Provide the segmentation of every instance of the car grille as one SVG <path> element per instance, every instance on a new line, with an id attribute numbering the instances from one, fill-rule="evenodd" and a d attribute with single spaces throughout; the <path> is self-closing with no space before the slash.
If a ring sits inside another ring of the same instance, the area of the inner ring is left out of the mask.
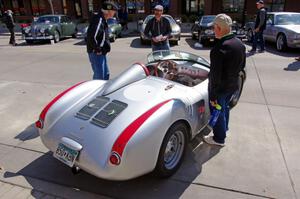
<path id="1" fill-rule="evenodd" d="M 100 96 L 99 96 L 90 102 L 79 111 L 76 115 L 79 118 L 86 120 L 90 119 L 93 115 L 105 105 L 109 100 L 109 98 Z"/>
<path id="2" fill-rule="evenodd" d="M 105 128 L 121 113 L 128 105 L 125 103 L 121 102 L 117 100 L 113 100 L 113 101 L 106 106 L 105 106 L 103 110 L 102 110 L 93 118 L 91 122 L 94 124 L 103 128 Z"/>

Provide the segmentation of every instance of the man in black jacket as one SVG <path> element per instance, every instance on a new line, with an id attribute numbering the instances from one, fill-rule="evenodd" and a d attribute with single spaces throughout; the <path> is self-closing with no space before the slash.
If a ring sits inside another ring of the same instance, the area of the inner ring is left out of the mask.
<path id="1" fill-rule="evenodd" d="M 10 33 L 10 39 L 9 44 L 14 45 L 16 45 L 15 40 L 15 36 L 14 29 L 15 25 L 13 17 L 13 12 L 11 10 L 7 10 L 7 12 L 6 10 L 3 16 L 3 20 Z"/>
<path id="2" fill-rule="evenodd" d="M 163 12 L 163 6 L 159 5 L 156 5 L 154 9 L 154 14 L 155 16 L 151 19 L 149 20 L 145 28 L 144 33 L 147 37 L 151 38 L 152 47 L 152 51 L 163 50 L 170 50 L 169 40 L 168 40 L 171 35 L 172 29 L 171 31 L 171 26 L 169 20 L 162 16 Z"/>
<path id="3" fill-rule="evenodd" d="M 104 2 L 101 9 L 98 14 L 94 14 L 91 19 L 90 24 L 88 28 L 87 35 L 87 50 L 90 62 L 94 73 L 93 79 L 109 80 L 109 69 L 107 63 L 106 55 L 111 49 L 109 38 L 107 19 L 112 18 L 115 14 L 118 8 L 113 2 Z"/>
<path id="4" fill-rule="evenodd" d="M 226 135 L 226 131 L 228 130 L 229 114 L 229 104 L 233 94 L 238 88 L 238 83 L 239 73 L 245 66 L 246 58 L 245 47 L 242 42 L 238 39 L 231 32 L 232 19 L 228 15 L 224 14 L 220 14 L 216 16 L 214 23 L 214 30 L 217 42 L 212 50 L 211 49 L 210 56 L 211 64 L 209 76 L 209 98 L 211 106 L 211 110 L 212 112 L 217 105 L 221 105 L 221 111 L 218 118 L 216 123 L 213 127 L 213 132 L 214 136 L 205 136 L 203 140 L 209 144 L 215 145 L 224 146 Z"/>
<path id="5" fill-rule="evenodd" d="M 265 50 L 265 44 L 263 36 L 263 33 L 266 28 L 267 14 L 267 12 L 264 6 L 264 2 L 263 0 L 259 0 L 256 4 L 258 10 L 255 23 L 254 32 L 255 32 L 253 40 L 252 48 L 250 51 L 250 52 L 255 53 L 256 51 L 258 40 L 260 45 L 260 51 L 258 52 L 264 52 Z"/>

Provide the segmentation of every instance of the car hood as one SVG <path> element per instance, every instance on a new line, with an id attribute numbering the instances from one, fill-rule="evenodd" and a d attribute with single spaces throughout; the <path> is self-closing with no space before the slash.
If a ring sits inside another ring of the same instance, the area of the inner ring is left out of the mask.
<path id="1" fill-rule="evenodd" d="M 290 31 L 295 32 L 299 34 L 300 34 L 300 25 L 278 25 L 278 27 L 285 29 Z"/>
<path id="2" fill-rule="evenodd" d="M 41 28 L 46 29 L 51 27 L 56 24 L 52 23 L 46 23 L 48 24 L 44 23 L 35 23 L 31 25 L 31 28 L 36 29 L 43 29 Z"/>

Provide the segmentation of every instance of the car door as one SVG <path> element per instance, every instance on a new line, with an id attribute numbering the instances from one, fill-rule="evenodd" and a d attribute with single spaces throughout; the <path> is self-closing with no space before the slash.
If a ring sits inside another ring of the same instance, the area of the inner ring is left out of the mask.
<path id="1" fill-rule="evenodd" d="M 267 17 L 266 26 L 266 30 L 264 32 L 264 38 L 267 40 L 272 41 L 275 39 L 273 38 L 274 32 L 274 14 L 268 14 Z"/>

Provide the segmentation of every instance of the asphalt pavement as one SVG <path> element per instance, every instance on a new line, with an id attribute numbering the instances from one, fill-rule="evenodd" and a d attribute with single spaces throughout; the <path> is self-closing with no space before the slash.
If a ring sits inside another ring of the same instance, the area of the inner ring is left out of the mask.
<path id="1" fill-rule="evenodd" d="M 0 133 L 0 198 L 135 198 L 229 198 L 272 198 L 295 199 L 300 198 L 300 150 L 299 146 L 300 138 L 300 125 L 299 121 L 300 109 L 300 62 L 294 61 L 294 57 L 300 54 L 299 50 L 292 50 L 286 53 L 278 53 L 272 45 L 268 45 L 267 52 L 247 57 L 247 78 L 242 96 L 238 105 L 231 112 L 231 118 L 226 146 L 222 148 L 207 145 L 198 137 L 192 141 L 183 164 L 177 173 L 169 179 L 158 179 L 151 175 L 146 175 L 139 178 L 123 182 L 116 182 L 99 179 L 85 172 L 73 175 L 68 167 L 57 161 L 42 144 L 38 134 L 33 124 L 36 120 L 41 110 L 52 98 L 65 89 L 78 82 L 91 79 L 92 73 L 85 48 L 84 42 L 80 39 L 66 39 L 57 44 L 42 44 L 26 45 L 22 40 L 18 40 L 19 45 L 15 47 L 7 45 L 8 37 L 1 35 L 0 40 L 0 124 L 1 128 Z M 138 37 L 132 36 L 118 39 L 112 46 L 112 52 L 108 55 L 109 65 L 112 77 L 116 76 L 132 64 L 136 62 L 146 62 L 147 54 L 151 52 L 150 46 L 141 46 Z M 189 37 L 183 37 L 179 46 L 172 46 L 172 49 L 191 52 L 209 59 L 209 48 L 195 49 L 193 40 Z"/>

